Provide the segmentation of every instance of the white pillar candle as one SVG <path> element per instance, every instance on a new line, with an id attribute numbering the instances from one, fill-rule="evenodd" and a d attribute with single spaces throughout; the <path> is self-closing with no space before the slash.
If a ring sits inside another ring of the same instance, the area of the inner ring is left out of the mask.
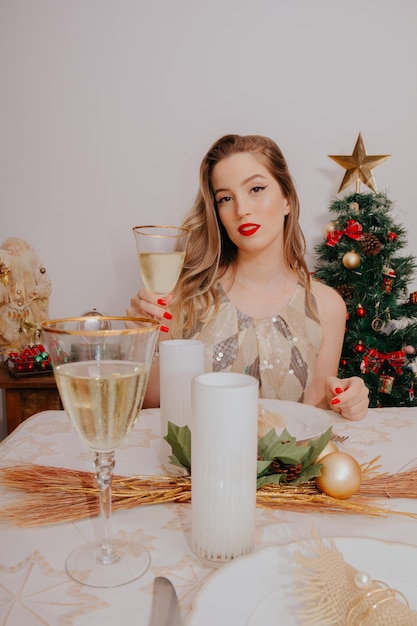
<path id="1" fill-rule="evenodd" d="M 169 464 L 169 456 L 172 452 L 170 445 L 162 438 L 168 433 L 168 420 L 178 426 L 188 425 L 191 429 L 191 382 L 193 377 L 204 372 L 204 343 L 196 340 L 166 340 L 159 343 L 160 381 L 160 405 L 161 427 L 161 462 L 169 472 L 174 467 Z"/>
<path id="2" fill-rule="evenodd" d="M 194 378 L 192 384 L 192 416 L 191 457 L 192 479 L 192 549 L 200 558 L 219 564 L 252 551 L 254 546 L 256 503 L 258 390 L 258 381 L 252 376 L 224 372 L 203 374 Z"/>

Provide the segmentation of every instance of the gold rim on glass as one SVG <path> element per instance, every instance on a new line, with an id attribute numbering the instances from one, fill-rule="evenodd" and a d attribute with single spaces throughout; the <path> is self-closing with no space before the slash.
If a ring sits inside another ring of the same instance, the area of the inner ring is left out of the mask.
<path id="1" fill-rule="evenodd" d="M 41 322 L 41 329 L 47 332 L 63 335 L 86 336 L 100 336 L 125 335 L 146 332 L 160 325 L 158 320 L 151 318 L 128 316 L 92 316 L 83 316 L 79 317 L 75 317 L 54 319 Z M 91 330 L 86 327 L 81 326 L 82 323 L 89 323 L 96 318 L 101 323 L 105 322 L 120 321 L 133 324 L 146 323 L 150 324 L 148 328 L 140 327 L 128 327 L 124 329 L 116 329 L 106 328 Z M 79 328 L 67 329 L 59 326 L 71 322 L 79 324 Z"/>
<path id="2" fill-rule="evenodd" d="M 190 234 L 191 230 L 181 227 L 177 226 L 165 225 L 140 225 L 132 228 L 133 231 L 141 235 L 146 236 L 158 237 L 162 238 L 179 237 L 185 236 Z M 145 232 L 144 233 L 145 229 L 163 229 L 168 231 L 166 234 L 160 234 L 153 232 Z M 172 235 L 169 231 L 175 231 L 176 234 L 172 233 Z"/>

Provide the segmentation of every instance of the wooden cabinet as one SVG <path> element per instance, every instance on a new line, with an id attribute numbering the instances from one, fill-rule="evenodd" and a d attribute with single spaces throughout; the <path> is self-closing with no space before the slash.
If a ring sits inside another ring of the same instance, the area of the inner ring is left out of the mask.
<path id="1" fill-rule="evenodd" d="M 56 385 L 53 373 L 36 376 L 29 376 L 16 379 L 9 375 L 8 368 L 4 365 L 0 365 L 0 388 L 5 390 L 5 398 L 7 429 L 9 434 L 20 424 L 26 419 L 35 413 L 46 410 L 62 410 L 63 408 Z"/>

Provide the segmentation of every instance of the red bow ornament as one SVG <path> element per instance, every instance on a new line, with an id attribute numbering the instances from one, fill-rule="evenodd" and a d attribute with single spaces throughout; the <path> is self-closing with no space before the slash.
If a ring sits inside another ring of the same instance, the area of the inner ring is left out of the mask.
<path id="1" fill-rule="evenodd" d="M 405 363 L 405 354 L 404 350 L 401 350 L 385 354 L 381 353 L 374 348 L 370 348 L 364 358 L 365 371 L 371 371 L 377 374 L 381 369 L 382 365 L 386 362 L 393 367 L 397 374 L 402 374 L 402 367 Z"/>
<path id="2" fill-rule="evenodd" d="M 345 230 L 336 230 L 330 231 L 327 235 L 327 240 L 326 245 L 333 247 L 338 243 L 343 235 L 345 235 L 354 240 L 359 240 L 363 239 L 362 228 L 361 224 L 355 220 L 352 219 L 348 221 Z"/>

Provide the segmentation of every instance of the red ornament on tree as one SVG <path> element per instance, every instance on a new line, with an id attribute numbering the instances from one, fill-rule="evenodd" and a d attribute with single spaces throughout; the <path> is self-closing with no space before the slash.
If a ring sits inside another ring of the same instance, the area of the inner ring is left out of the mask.
<path id="1" fill-rule="evenodd" d="M 357 345 L 354 347 L 354 351 L 359 354 L 361 354 L 365 352 L 365 347 L 362 342 L 363 341 L 359 341 Z"/>
<path id="2" fill-rule="evenodd" d="M 361 304 L 358 304 L 357 308 L 356 309 L 356 315 L 361 318 L 362 318 L 365 316 L 366 312 L 364 308 L 363 308 Z"/>
<path id="3" fill-rule="evenodd" d="M 390 242 L 395 242 L 397 239 L 397 234 L 394 232 L 389 232 L 387 238 L 388 236 L 388 240 L 392 241 Z"/>

